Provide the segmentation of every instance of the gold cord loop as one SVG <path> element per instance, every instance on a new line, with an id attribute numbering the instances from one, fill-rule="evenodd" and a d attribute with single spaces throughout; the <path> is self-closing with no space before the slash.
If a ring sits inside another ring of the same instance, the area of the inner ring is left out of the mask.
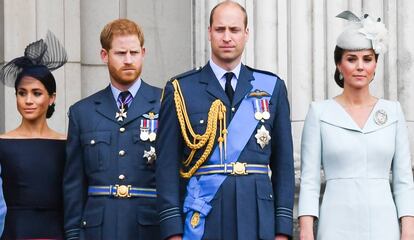
<path id="1" fill-rule="evenodd" d="M 190 178 L 207 159 L 213 148 L 218 126 L 220 130 L 218 140 L 220 151 L 220 159 L 223 160 L 223 143 L 224 145 L 224 159 L 226 154 L 226 139 L 227 135 L 226 122 L 226 106 L 218 99 L 212 103 L 208 113 L 207 127 L 205 133 L 201 135 L 195 133 L 191 125 L 186 108 L 185 102 L 178 80 L 172 81 L 174 89 L 174 98 L 178 120 L 179 122 L 183 138 L 187 147 L 191 149 L 191 152 L 186 160 L 183 161 L 183 166 L 188 167 L 191 163 L 193 158 L 197 150 L 205 147 L 203 154 L 187 172 L 180 168 L 180 175 L 184 178 Z M 191 137 L 187 134 L 191 134 Z"/>

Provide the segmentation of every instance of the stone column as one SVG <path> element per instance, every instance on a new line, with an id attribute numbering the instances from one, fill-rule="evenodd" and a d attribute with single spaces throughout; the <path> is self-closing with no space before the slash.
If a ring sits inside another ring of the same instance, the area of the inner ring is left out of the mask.
<path id="1" fill-rule="evenodd" d="M 36 2 L 34 1 L 16 0 L 18 1 L 10 0 L 3 0 L 4 13 L 4 60 L 6 63 L 15 58 L 23 55 L 25 46 L 37 39 L 37 33 L 36 16 L 35 12 L 36 8 Z M 20 120 L 20 116 L 17 111 L 14 90 L 12 87 L 4 87 L 4 102 L 3 100 L 4 108 L 5 130 L 7 131 L 16 128 Z"/>
<path id="2" fill-rule="evenodd" d="M 5 34 L 4 29 L 4 21 L 0 21 L 0 67 L 3 66 L 4 62 L 4 38 Z M 0 113 L 5 113 L 4 94 L 4 86 L 1 82 L 0 85 L 0 99 L 2 99 L 1 103 L 0 104 Z M 0 132 L 4 132 L 5 131 L 4 126 L 5 118 L 5 114 L 0 114 Z M 0 1 L 0 19 L 4 19 L 4 1 Z"/>
<path id="3" fill-rule="evenodd" d="M 398 15 L 398 31 L 397 35 L 398 43 L 398 83 L 397 81 L 398 89 L 398 98 L 403 108 L 409 129 L 411 145 L 411 152 L 413 157 L 414 151 L 414 83 L 413 79 L 414 73 L 414 46 L 413 42 L 414 36 L 414 15 L 412 14 L 414 10 L 414 2 L 407 0 L 398 1 L 399 4 L 397 9 Z"/>
<path id="4" fill-rule="evenodd" d="M 82 0 L 80 3 L 80 17 L 82 20 L 80 23 L 80 31 L 82 51 L 81 52 L 81 90 L 82 98 L 86 97 L 106 87 L 109 83 L 109 76 L 106 65 L 102 63 L 100 56 L 101 45 L 100 44 L 100 33 L 106 23 L 120 17 L 120 0 L 100 0 L 99 2 L 92 0 Z"/>
<path id="5" fill-rule="evenodd" d="M 260 1 L 255 1 L 254 11 L 254 15 L 249 18 L 254 19 L 254 26 L 255 34 L 250 36 L 250 40 L 254 39 L 254 43 L 255 59 L 254 57 L 255 66 L 258 68 L 270 71 L 276 73 L 278 65 L 277 64 L 277 45 L 278 41 L 277 26 L 277 1 L 262 1 L 258 0 Z"/>
<path id="6" fill-rule="evenodd" d="M 193 60 L 194 56 L 193 31 L 193 11 L 192 0 L 157 1 L 149 0 L 126 0 L 127 17 L 138 22 L 143 28 L 145 36 L 146 58 L 145 56 L 143 71 L 143 79 L 148 83 L 162 88 L 169 79 L 194 67 Z"/>
<path id="7" fill-rule="evenodd" d="M 65 92 L 65 123 L 63 126 L 63 122 L 59 122 L 60 125 L 66 129 L 68 124 L 67 112 L 68 112 L 70 106 L 80 99 L 81 99 L 81 60 L 81 27 L 80 8 L 80 4 L 81 0 L 64 0 L 64 37 L 65 47 L 67 51 L 69 59 L 65 66 L 64 76 L 65 82 L 64 90 Z M 59 97 L 58 99 L 64 99 Z"/>

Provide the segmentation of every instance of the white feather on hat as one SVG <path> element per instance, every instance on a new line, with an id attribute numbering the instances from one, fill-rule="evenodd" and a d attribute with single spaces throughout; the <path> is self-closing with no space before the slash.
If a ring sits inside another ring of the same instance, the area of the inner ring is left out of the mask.
<path id="1" fill-rule="evenodd" d="M 337 46 L 343 49 L 348 50 L 358 50 L 373 49 L 376 54 L 384 54 L 387 50 L 387 38 L 388 32 L 383 23 L 379 19 L 376 21 L 367 14 L 360 18 L 356 16 L 356 15 L 349 11 L 344 11 L 336 16 L 336 17 L 345 19 L 349 21 L 349 24 L 343 32 L 338 36 L 337 41 Z"/>

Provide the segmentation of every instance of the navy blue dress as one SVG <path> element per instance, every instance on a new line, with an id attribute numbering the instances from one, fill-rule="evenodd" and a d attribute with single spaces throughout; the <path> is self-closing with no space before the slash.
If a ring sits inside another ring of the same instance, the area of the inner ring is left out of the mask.
<path id="1" fill-rule="evenodd" d="M 49 238 L 56 239 L 63 239 L 63 221 L 62 180 L 63 170 L 65 159 L 65 140 L 43 139 L 0 139 L 0 151 L 1 177 L 3 180 L 3 186 L 4 196 L 7 207 L 7 211 L 4 231 L 1 239 Z"/>

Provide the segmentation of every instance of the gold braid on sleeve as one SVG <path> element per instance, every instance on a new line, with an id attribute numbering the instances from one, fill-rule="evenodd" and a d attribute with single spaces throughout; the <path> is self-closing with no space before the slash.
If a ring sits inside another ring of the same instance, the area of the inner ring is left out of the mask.
<path id="1" fill-rule="evenodd" d="M 185 102 L 178 80 L 173 80 L 172 84 L 174 88 L 174 100 L 178 119 L 183 137 L 186 145 L 192 150 L 187 159 L 182 162 L 185 167 L 189 166 L 197 150 L 206 147 L 202 155 L 188 171 L 180 170 L 181 177 L 186 178 L 190 178 L 206 160 L 212 151 L 218 127 L 220 128 L 218 141 L 220 152 L 220 160 L 222 161 L 226 154 L 226 139 L 227 135 L 226 120 L 226 106 L 218 99 L 212 103 L 208 113 L 207 127 L 205 133 L 201 135 L 195 133 L 191 125 L 186 108 Z"/>

